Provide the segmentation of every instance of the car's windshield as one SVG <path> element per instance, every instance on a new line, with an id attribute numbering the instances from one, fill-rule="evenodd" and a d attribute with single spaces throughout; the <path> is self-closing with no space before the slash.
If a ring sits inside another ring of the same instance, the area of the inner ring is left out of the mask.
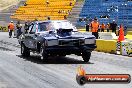
<path id="1" fill-rule="evenodd" d="M 39 23 L 38 26 L 39 31 L 37 32 L 43 31 L 47 31 L 52 29 L 51 23 L 47 22 L 41 22 L 43 23 Z"/>
<path id="2" fill-rule="evenodd" d="M 38 32 L 45 31 L 49 31 L 50 30 L 54 31 L 58 29 L 73 29 L 73 31 L 76 31 L 77 30 L 75 26 L 74 26 L 68 21 L 54 21 L 50 22 L 46 22 L 38 23 Z"/>

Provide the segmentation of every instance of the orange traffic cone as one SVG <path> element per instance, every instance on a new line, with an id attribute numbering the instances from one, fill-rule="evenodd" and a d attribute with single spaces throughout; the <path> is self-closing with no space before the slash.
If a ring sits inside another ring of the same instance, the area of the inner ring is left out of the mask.
<path id="1" fill-rule="evenodd" d="M 124 40 L 125 40 L 124 35 L 123 27 L 124 26 L 120 25 L 119 35 L 118 40 L 120 42 Z"/>

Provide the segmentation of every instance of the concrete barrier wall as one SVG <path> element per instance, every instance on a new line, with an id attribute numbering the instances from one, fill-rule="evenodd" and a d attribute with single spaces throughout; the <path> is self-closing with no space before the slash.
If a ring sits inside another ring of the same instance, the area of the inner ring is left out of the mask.
<path id="1" fill-rule="evenodd" d="M 95 50 L 99 52 L 111 53 L 116 54 L 117 52 L 116 51 L 117 45 L 117 41 L 115 40 L 109 40 L 97 39 L 96 42 L 97 48 Z M 124 56 L 124 55 L 127 56 L 132 56 L 132 41 L 122 41 L 121 43 L 120 54 Z"/>
<path id="2" fill-rule="evenodd" d="M 115 40 L 108 40 L 98 39 L 96 40 L 96 44 L 97 46 L 96 51 L 110 53 L 116 53 L 116 45 L 117 41 Z"/>
<path id="3" fill-rule="evenodd" d="M 127 56 L 128 56 L 132 55 L 132 41 L 122 41 L 121 44 L 121 54 Z"/>
<path id="4" fill-rule="evenodd" d="M 8 32 L 8 28 L 6 27 L 0 26 L 0 32 Z"/>
<path id="5" fill-rule="evenodd" d="M 132 31 L 128 31 L 127 33 L 128 35 L 132 35 Z"/>
<path id="6" fill-rule="evenodd" d="M 132 40 L 132 35 L 127 34 L 125 37 L 127 39 Z"/>
<path id="7" fill-rule="evenodd" d="M 126 36 L 124 37 L 127 39 L 132 40 L 132 31 L 128 31 Z"/>

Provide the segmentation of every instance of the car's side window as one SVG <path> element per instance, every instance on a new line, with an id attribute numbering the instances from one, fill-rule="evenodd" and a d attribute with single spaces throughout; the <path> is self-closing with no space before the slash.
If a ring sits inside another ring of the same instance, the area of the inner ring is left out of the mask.
<path id="1" fill-rule="evenodd" d="M 31 31 L 28 33 L 32 34 L 38 31 L 37 28 L 37 24 L 33 24 L 35 25 L 31 25 L 29 29 Z"/>
<path id="2" fill-rule="evenodd" d="M 34 27 L 33 23 L 29 28 L 29 33 L 31 33 L 33 29 L 33 25 Z"/>
<path id="3" fill-rule="evenodd" d="M 46 31 L 50 28 L 48 28 L 49 24 L 48 22 L 42 22 L 44 23 L 39 23 L 38 29 L 40 30 L 38 31 Z"/>
<path id="4" fill-rule="evenodd" d="M 36 23 L 33 27 L 32 32 L 35 33 L 36 31 Z"/>

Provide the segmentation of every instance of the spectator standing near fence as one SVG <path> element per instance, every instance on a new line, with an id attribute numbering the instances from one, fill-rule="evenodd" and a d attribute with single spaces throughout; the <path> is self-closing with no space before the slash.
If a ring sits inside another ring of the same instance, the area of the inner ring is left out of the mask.
<path id="1" fill-rule="evenodd" d="M 28 33 L 29 27 L 30 26 L 29 22 L 25 22 L 24 28 L 25 34 Z"/>
<path id="2" fill-rule="evenodd" d="M 91 29 L 92 35 L 93 35 L 97 38 L 95 39 L 98 39 L 98 35 L 99 23 L 97 20 L 97 18 L 94 18 L 93 22 L 92 20 L 90 27 L 91 25 Z"/>
<path id="3" fill-rule="evenodd" d="M 114 19 L 113 21 L 110 25 L 110 27 L 113 33 L 114 32 L 116 35 L 116 31 L 117 25 Z"/>
<path id="4" fill-rule="evenodd" d="M 10 39 L 12 37 L 12 33 L 15 27 L 13 21 L 11 21 L 8 26 L 9 36 Z"/>
<path id="5" fill-rule="evenodd" d="M 105 24 L 103 23 L 102 22 L 101 28 L 101 32 L 104 32 L 105 28 Z"/>
<path id="6" fill-rule="evenodd" d="M 109 23 L 106 25 L 106 29 L 108 33 L 110 29 L 110 24 Z"/>
<path id="7" fill-rule="evenodd" d="M 99 25 L 98 30 L 98 32 L 101 32 L 101 25 Z"/>
<path id="8" fill-rule="evenodd" d="M 22 23 L 21 25 L 19 20 L 16 25 L 17 31 L 17 38 L 21 35 L 22 31 L 21 33 Z"/>
<path id="9" fill-rule="evenodd" d="M 89 24 L 87 22 L 85 26 L 86 27 L 86 31 L 89 31 Z"/>
<path id="10" fill-rule="evenodd" d="M 124 36 L 128 35 L 127 34 L 127 26 L 125 24 L 124 29 Z"/>

